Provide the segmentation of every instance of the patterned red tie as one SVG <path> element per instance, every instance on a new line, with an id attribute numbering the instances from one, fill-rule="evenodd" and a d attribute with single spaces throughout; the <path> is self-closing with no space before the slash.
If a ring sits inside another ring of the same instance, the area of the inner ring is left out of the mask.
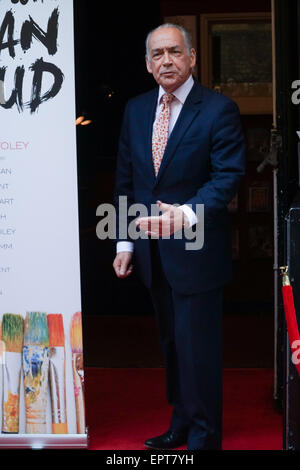
<path id="1" fill-rule="evenodd" d="M 168 138 L 170 118 L 170 104 L 174 97 L 175 96 L 166 92 L 162 97 L 162 101 L 163 105 L 158 117 L 154 124 L 152 138 L 152 152 L 153 162 L 155 174 L 157 176 L 163 156 L 167 144 Z"/>

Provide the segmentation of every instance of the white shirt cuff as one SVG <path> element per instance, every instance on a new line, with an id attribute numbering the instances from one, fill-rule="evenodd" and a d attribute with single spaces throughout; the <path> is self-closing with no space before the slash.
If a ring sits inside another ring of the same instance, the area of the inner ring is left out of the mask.
<path id="1" fill-rule="evenodd" d="M 178 208 L 182 210 L 186 216 L 188 220 L 189 224 L 189 228 L 198 222 L 198 219 L 195 213 L 189 206 L 184 204 L 185 205 L 178 206 Z"/>
<path id="2" fill-rule="evenodd" d="M 116 251 L 117 253 L 121 252 L 125 252 L 125 251 L 129 252 L 133 252 L 134 250 L 134 246 L 133 242 L 123 241 L 119 241 L 121 242 L 117 242 Z"/>

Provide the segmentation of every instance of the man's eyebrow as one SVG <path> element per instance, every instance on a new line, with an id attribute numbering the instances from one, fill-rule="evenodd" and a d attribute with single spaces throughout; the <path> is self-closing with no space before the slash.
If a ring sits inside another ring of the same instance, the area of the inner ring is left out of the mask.
<path id="1" fill-rule="evenodd" d="M 180 48 L 180 46 L 179 45 L 175 45 L 170 47 L 164 48 L 160 48 L 152 49 L 151 51 L 152 55 L 154 53 L 163 51 L 165 49 L 169 50 L 167 51 L 172 51 L 172 50 Z"/>

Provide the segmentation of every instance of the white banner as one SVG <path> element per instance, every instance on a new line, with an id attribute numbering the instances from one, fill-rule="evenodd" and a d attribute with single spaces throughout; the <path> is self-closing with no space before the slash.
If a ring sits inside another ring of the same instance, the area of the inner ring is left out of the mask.
<path id="1" fill-rule="evenodd" d="M 0 372 L 1 422 L 0 444 L 14 438 L 14 434 L 85 434 L 83 382 L 79 246 L 75 112 L 73 5 L 72 0 L 0 0 L 0 78 L 4 83 L 4 95 L 1 99 L 0 111 L 0 319 L 2 326 L 2 347 Z"/>

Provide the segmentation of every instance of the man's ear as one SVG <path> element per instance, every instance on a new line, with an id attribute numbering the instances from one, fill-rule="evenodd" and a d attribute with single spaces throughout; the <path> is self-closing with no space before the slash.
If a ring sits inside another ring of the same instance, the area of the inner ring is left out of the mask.
<path id="1" fill-rule="evenodd" d="M 149 61 L 147 56 L 145 56 L 147 70 L 151 75 L 152 73 L 152 71 L 151 62 Z"/>
<path id="2" fill-rule="evenodd" d="M 192 48 L 190 49 L 190 53 L 192 65 L 193 68 L 196 64 L 196 52 L 194 48 Z"/>

